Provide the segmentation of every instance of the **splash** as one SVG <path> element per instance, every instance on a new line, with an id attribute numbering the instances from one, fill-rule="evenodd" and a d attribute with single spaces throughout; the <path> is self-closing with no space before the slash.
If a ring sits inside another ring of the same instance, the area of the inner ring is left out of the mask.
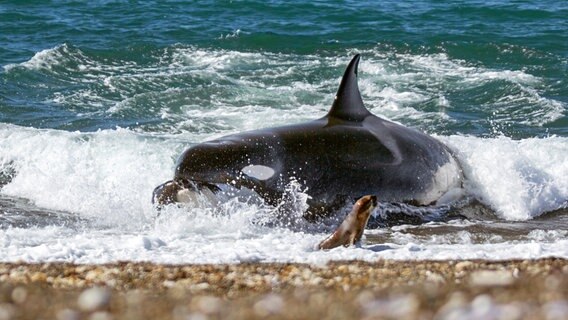
<path id="1" fill-rule="evenodd" d="M 528 220 L 539 216 L 546 212 L 565 207 L 568 194 L 568 166 L 564 155 L 568 154 L 568 139 L 560 137 L 538 138 L 515 140 L 503 136 L 492 139 L 484 139 L 462 136 L 450 136 L 442 139 L 456 151 L 459 159 L 465 171 L 466 181 L 465 186 L 468 192 L 484 203 L 490 206 L 503 218 L 507 220 Z"/>
<path id="2" fill-rule="evenodd" d="M 92 134 L 74 133 L 52 130 L 27 129 L 9 125 L 0 125 L 0 138 L 3 142 L 0 146 L 0 163 L 11 163 L 14 173 L 10 180 L 1 190 L 2 194 L 29 199 L 40 207 L 76 213 L 86 217 L 95 219 L 102 224 L 117 224 L 134 226 L 142 226 L 153 213 L 149 201 L 152 190 L 159 181 L 171 174 L 176 143 L 165 142 L 158 138 L 139 135 L 126 130 L 104 131 Z"/>

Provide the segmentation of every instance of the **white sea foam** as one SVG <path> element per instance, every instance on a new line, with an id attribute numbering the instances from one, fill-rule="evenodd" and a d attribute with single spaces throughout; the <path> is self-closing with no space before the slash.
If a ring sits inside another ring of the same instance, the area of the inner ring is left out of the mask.
<path id="1" fill-rule="evenodd" d="M 0 128 L 0 164 L 12 163 L 17 174 L 13 180 L 1 190 L 3 194 L 29 199 L 40 207 L 77 213 L 86 217 L 93 218 L 104 224 L 118 223 L 126 225 L 148 223 L 148 217 L 153 215 L 149 201 L 153 187 L 162 182 L 172 175 L 176 151 L 181 148 L 177 143 L 141 136 L 126 130 L 104 131 L 88 134 L 49 130 L 28 129 L 2 124 Z"/>
<path id="2" fill-rule="evenodd" d="M 364 52 L 366 56 L 360 67 L 364 74 L 371 76 L 359 83 L 366 103 L 380 107 L 374 111 L 383 112 L 393 119 L 414 118 L 419 119 L 423 122 L 430 120 L 425 112 L 408 108 L 408 105 L 443 98 L 438 105 L 442 112 L 449 106 L 449 101 L 445 95 L 450 92 L 469 90 L 485 85 L 502 82 L 511 84 L 504 95 L 494 102 L 480 104 L 477 108 L 494 115 L 494 122 L 512 122 L 538 126 L 555 121 L 564 115 L 566 104 L 560 101 L 544 97 L 540 93 L 543 86 L 543 79 L 521 70 L 496 70 L 474 65 L 458 59 L 452 59 L 445 53 L 424 55 L 384 53 L 380 51 L 371 50 Z M 440 112 L 436 115 L 443 118 L 446 113 Z"/>
<path id="3" fill-rule="evenodd" d="M 144 230 L 134 233 L 121 230 L 90 230 L 78 231 L 62 227 L 52 227 L 0 230 L 0 249 L 2 249 L 2 261 L 17 261 L 21 260 L 33 262 L 56 261 L 65 261 L 79 263 L 103 263 L 117 261 L 150 261 L 162 263 L 229 263 L 252 262 L 294 262 L 320 264 L 333 260 L 348 260 L 357 259 L 371 261 L 379 259 L 413 260 L 418 259 L 531 259 L 543 257 L 568 257 L 568 240 L 559 237 L 553 242 L 520 241 L 489 243 L 473 243 L 469 241 L 446 243 L 440 239 L 434 243 L 412 242 L 403 240 L 374 245 L 370 244 L 349 248 L 340 247 L 329 251 L 320 251 L 314 250 L 315 245 L 324 238 L 325 234 L 296 232 L 280 228 L 248 228 L 244 225 L 239 225 L 234 222 L 217 224 L 217 220 L 210 219 L 204 224 L 193 225 L 193 221 L 182 220 L 171 224 L 177 227 L 164 230 L 159 226 L 154 229 Z"/>
<path id="4" fill-rule="evenodd" d="M 545 212 L 555 210 L 565 205 L 568 198 L 568 163 L 565 158 L 568 153 L 568 138 L 556 137 L 515 140 L 505 137 L 490 139 L 460 136 L 452 136 L 441 138 L 455 150 L 463 166 L 467 178 L 466 187 L 470 193 L 486 204 L 491 206 L 502 218 L 509 220 L 527 220 L 538 216 Z"/>
<path id="5" fill-rule="evenodd" d="M 303 55 L 265 52 L 242 52 L 233 50 L 209 49 L 176 45 L 155 51 L 149 62 L 142 65 L 132 61 L 118 59 L 100 60 L 65 44 L 36 53 L 30 60 L 17 64 L 11 64 L 4 67 L 7 72 L 18 68 L 47 71 L 58 80 L 71 81 L 78 86 L 73 90 L 54 91 L 47 100 L 68 109 L 97 116 L 104 112 L 115 116 L 137 114 L 144 110 L 146 115 L 153 114 L 171 122 L 178 131 L 192 131 L 184 122 L 193 110 L 213 112 L 218 116 L 231 112 L 231 108 L 252 118 L 263 118 L 271 115 L 270 124 L 281 124 L 311 119 L 314 115 L 324 115 L 330 106 L 348 56 L 356 52 L 349 52 L 344 56 Z M 426 127 L 429 123 L 452 122 L 452 116 L 445 111 L 453 107 L 455 97 L 459 97 L 461 92 L 475 89 L 484 85 L 506 86 L 502 94 L 489 103 L 481 102 L 475 106 L 481 113 L 490 114 L 495 127 L 509 123 L 518 123 L 531 126 L 541 126 L 563 117 L 567 104 L 541 94 L 545 88 L 542 79 L 522 70 L 495 70 L 450 57 L 446 54 L 415 54 L 386 52 L 382 49 L 370 49 L 363 51 L 359 84 L 366 106 L 374 112 L 398 121 L 411 119 Z M 227 131 L 243 129 L 227 122 Z M 329 69 L 337 69 L 334 76 L 329 76 Z M 427 103 L 431 105 L 427 110 L 420 107 Z"/>
<path id="6" fill-rule="evenodd" d="M 22 67 L 24 68 L 37 70 L 42 69 L 50 69 L 54 66 L 58 65 L 63 62 L 63 57 L 62 52 L 67 51 L 67 46 L 64 44 L 55 47 L 39 51 L 32 58 L 27 61 L 23 62 L 19 64 L 8 64 L 4 66 L 5 71 L 9 71 L 15 68 Z"/>
<path id="7" fill-rule="evenodd" d="M 3 195 L 29 199 L 39 207 L 66 211 L 87 219 L 68 223 L 24 228 L 14 227 L 0 229 L 0 261 L 65 261 L 81 263 L 99 263 L 128 260 L 173 263 L 232 263 L 252 261 L 271 262 L 301 262 L 318 264 L 340 259 L 507 259 L 511 258 L 568 257 L 568 242 L 564 231 L 533 231 L 523 240 L 507 241 L 501 238 L 489 238 L 479 242 L 467 229 L 443 235 L 416 236 L 400 227 L 367 232 L 388 237 L 384 244 L 364 244 L 355 248 L 339 248 L 328 251 L 316 251 L 313 247 L 326 236 L 331 227 L 309 224 L 300 218 L 306 195 L 293 185 L 287 197 L 297 208 L 298 218 L 280 222 L 272 207 L 268 207 L 253 198 L 229 198 L 218 208 L 183 208 L 169 207 L 158 216 L 150 203 L 150 195 L 155 186 L 171 177 L 176 157 L 194 137 L 145 135 L 123 129 L 84 133 L 32 129 L 0 124 L 0 165 L 5 166 L 9 163 L 17 170 L 14 179 L 1 189 Z M 566 155 L 568 139 L 556 137 L 515 141 L 507 138 L 485 139 L 459 136 L 439 137 L 456 150 L 466 169 L 468 191 L 490 205 L 506 219 L 527 219 L 562 206 L 568 194 Z"/>

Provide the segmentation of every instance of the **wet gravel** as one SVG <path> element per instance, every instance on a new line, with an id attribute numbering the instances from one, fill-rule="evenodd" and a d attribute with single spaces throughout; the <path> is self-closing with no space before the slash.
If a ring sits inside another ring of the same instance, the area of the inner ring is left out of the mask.
<path id="1" fill-rule="evenodd" d="M 356 261 L 333 262 L 326 265 L 249 263 L 228 265 L 163 265 L 147 263 L 123 263 L 103 265 L 80 265 L 57 263 L 36 264 L 0 263 L 0 319 L 265 319 L 507 319 L 568 319 L 568 259 L 541 259 L 491 262 L 485 261 L 393 261 L 385 260 L 372 263 Z"/>

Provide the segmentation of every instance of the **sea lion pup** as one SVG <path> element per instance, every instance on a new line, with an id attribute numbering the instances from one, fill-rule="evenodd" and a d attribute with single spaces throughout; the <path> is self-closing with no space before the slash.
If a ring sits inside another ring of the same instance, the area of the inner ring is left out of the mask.
<path id="1" fill-rule="evenodd" d="M 367 195 L 362 197 L 355 203 L 351 212 L 346 217 L 340 226 L 336 229 L 334 233 L 329 236 L 318 245 L 317 249 L 331 249 L 342 245 L 346 247 L 350 246 L 360 241 L 372 211 L 377 207 L 377 197 L 372 195 Z"/>

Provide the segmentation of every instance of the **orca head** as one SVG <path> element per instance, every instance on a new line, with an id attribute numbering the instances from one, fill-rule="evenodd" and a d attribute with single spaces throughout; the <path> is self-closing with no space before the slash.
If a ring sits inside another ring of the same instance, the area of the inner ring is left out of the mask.
<path id="1" fill-rule="evenodd" d="M 199 183 L 200 182 L 211 184 L 231 184 L 239 187 L 243 185 L 247 186 L 256 182 L 270 179 L 275 175 L 275 171 L 271 166 L 266 164 L 272 162 L 269 158 L 270 152 L 261 144 L 250 144 L 245 142 L 238 138 L 228 138 L 201 143 L 186 150 L 179 159 L 174 177 Z"/>
<path id="2" fill-rule="evenodd" d="M 358 66 L 360 59 L 360 54 L 356 54 L 352 59 L 345 71 L 336 95 L 334 101 L 330 110 L 326 117 L 347 121 L 363 121 L 367 116 L 372 115 L 365 107 L 362 100 L 358 86 L 357 78 L 358 72 Z"/>

